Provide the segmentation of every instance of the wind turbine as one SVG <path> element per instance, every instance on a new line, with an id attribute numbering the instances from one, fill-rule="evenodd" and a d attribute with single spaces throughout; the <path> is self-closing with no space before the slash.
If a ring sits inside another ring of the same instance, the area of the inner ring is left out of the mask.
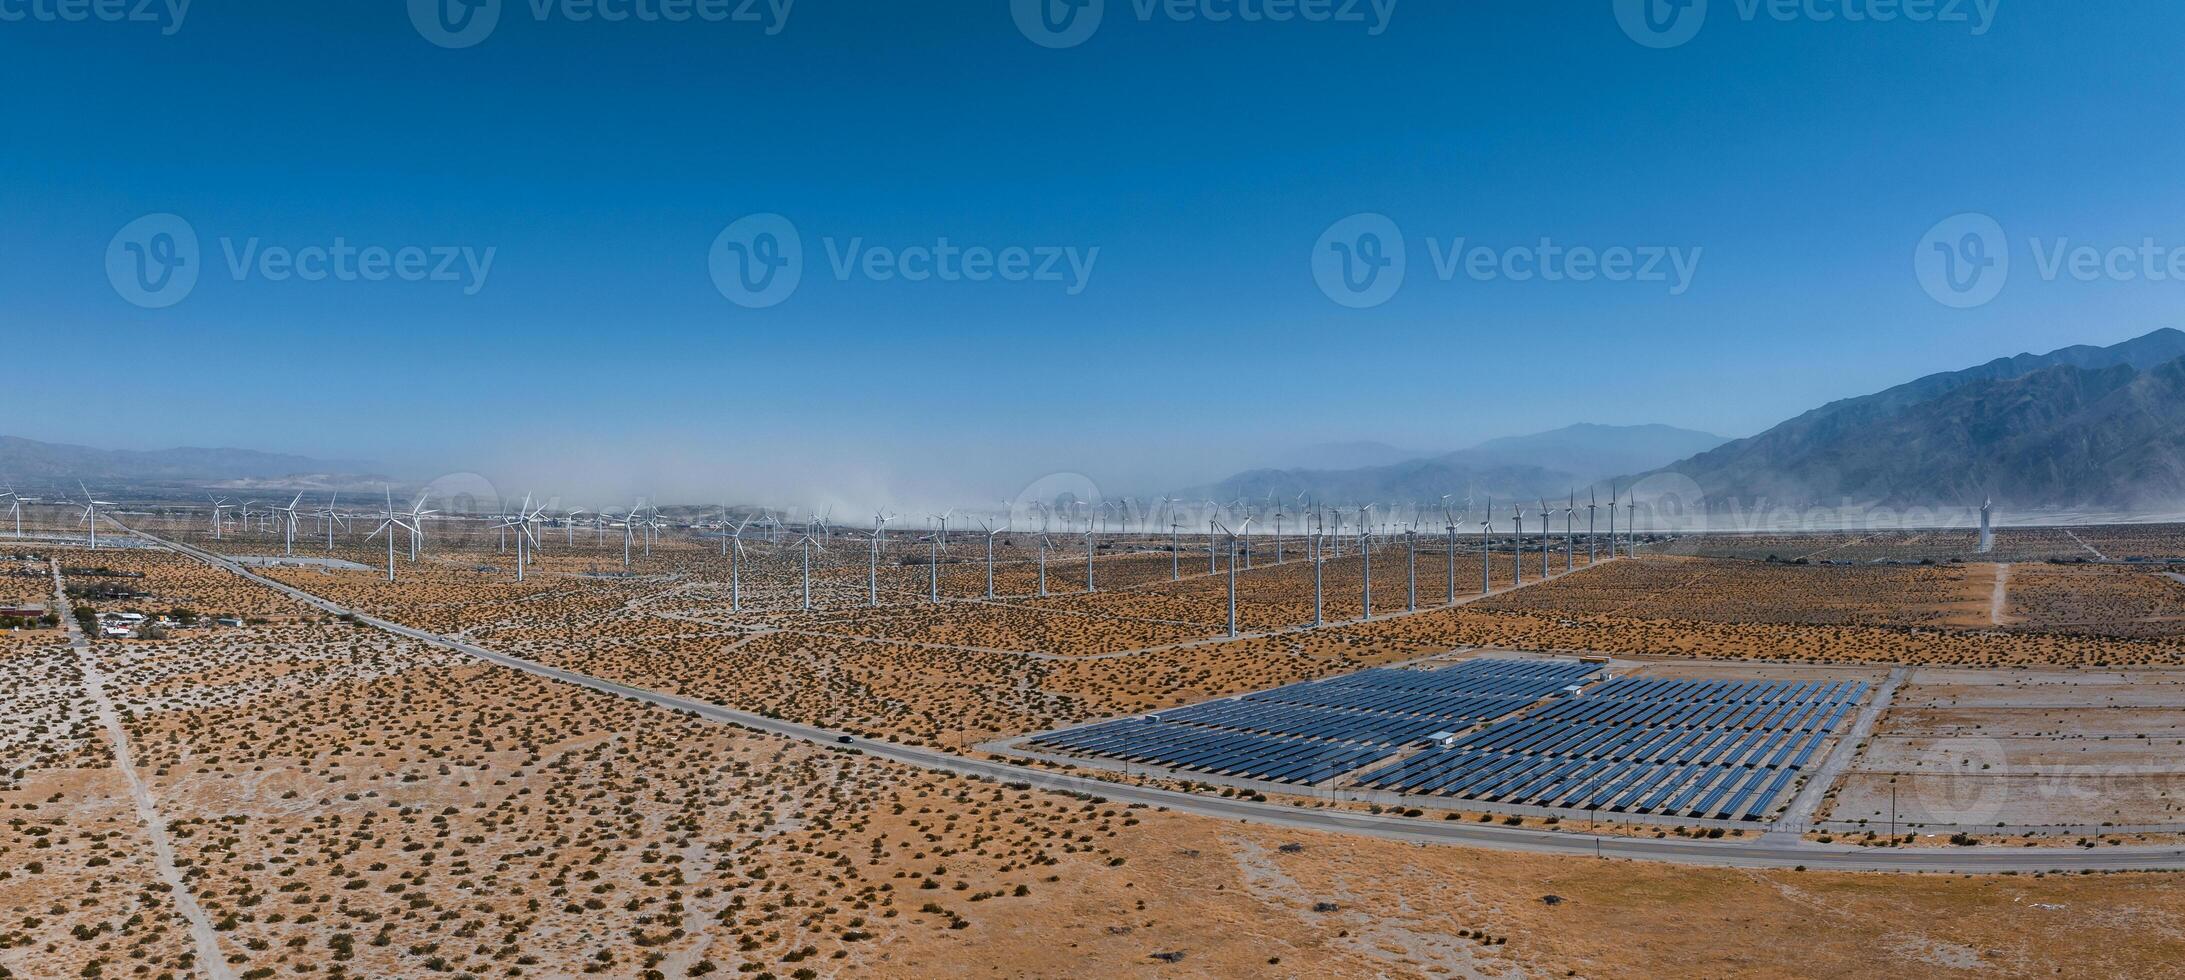
<path id="1" fill-rule="evenodd" d="M 1552 567 L 1550 562 L 1551 548 L 1550 536 L 1551 532 L 1550 523 L 1552 512 L 1542 497 L 1541 502 L 1541 555 L 1542 559 L 1541 580 L 1545 581 L 1552 576 Z"/>
<path id="2" fill-rule="evenodd" d="M 729 537 L 731 580 L 731 612 L 741 612 L 740 595 L 740 563 L 745 552 L 741 542 L 741 535 L 752 519 L 748 519 L 741 524 L 735 525 L 733 532 Z"/>
<path id="3" fill-rule="evenodd" d="M 1447 599 L 1449 605 L 1454 605 L 1457 599 L 1456 584 L 1456 542 L 1457 526 L 1449 503 L 1453 495 L 1442 496 L 1445 521 L 1446 543 L 1445 566 L 1447 581 Z"/>
<path id="4" fill-rule="evenodd" d="M 533 510 L 531 506 L 531 497 L 527 494 L 516 515 L 503 518 L 503 523 L 499 526 L 504 535 L 512 529 L 515 533 L 517 548 L 517 580 L 520 584 L 526 580 L 526 567 L 529 561 L 531 551 L 537 548 L 536 520 L 541 511 Z"/>
<path id="5" fill-rule="evenodd" d="M 937 529 L 924 538 L 929 545 L 929 601 L 935 604 L 940 602 L 938 587 L 938 574 L 940 533 Z"/>
<path id="6" fill-rule="evenodd" d="M 3 495 L 9 500 L 11 516 L 15 526 L 15 537 L 19 539 L 23 538 L 22 523 L 22 511 L 25 504 L 39 502 L 37 498 L 28 498 L 22 497 L 10 486 Z"/>
<path id="7" fill-rule="evenodd" d="M 809 613 L 812 607 L 811 594 L 811 564 L 812 552 L 815 548 L 824 553 L 825 549 L 821 546 L 809 529 L 800 539 L 798 543 L 802 554 L 802 611 Z"/>
<path id="8" fill-rule="evenodd" d="M 1359 530 L 1361 535 L 1360 552 L 1363 576 L 1363 605 L 1364 619 L 1370 621 L 1372 617 L 1371 586 L 1371 572 L 1372 550 L 1370 538 L 1370 512 L 1376 505 L 1368 504 L 1359 508 Z"/>
<path id="9" fill-rule="evenodd" d="M 1610 559 L 1614 560 L 1617 556 L 1618 542 L 1616 527 L 1616 515 L 1618 507 L 1618 489 L 1612 481 L 1611 486 L 1612 496 L 1608 511 L 1610 520 L 1609 527 Z"/>
<path id="10" fill-rule="evenodd" d="M 394 530 L 408 528 L 415 534 L 415 529 L 403 522 L 404 515 L 394 512 L 390 488 L 387 492 L 386 510 L 383 522 L 373 533 L 366 538 L 366 542 L 382 533 L 386 533 L 388 550 L 387 565 L 387 579 L 390 584 L 396 582 L 396 551 Z"/>
<path id="11" fill-rule="evenodd" d="M 1523 587 L 1524 542 L 1523 533 L 1524 517 L 1521 504 L 1513 505 L 1513 518 L 1516 536 L 1513 549 L 1515 557 L 1514 587 Z"/>
<path id="12" fill-rule="evenodd" d="M 1589 568 L 1597 562 L 1597 547 L 1596 524 L 1598 504 L 1597 499 L 1597 487 L 1589 487 L 1589 503 L 1588 507 L 1589 519 L 1588 541 L 1589 553 Z"/>
<path id="13" fill-rule="evenodd" d="M 876 510 L 874 517 L 875 527 L 869 550 L 868 563 L 868 607 L 877 608 L 879 604 L 877 594 L 877 568 L 880 551 L 884 543 L 885 526 L 893 518 Z"/>
<path id="14" fill-rule="evenodd" d="M 81 523 L 87 523 L 89 527 L 89 545 L 91 550 L 97 550 L 97 531 L 98 515 L 97 508 L 101 506 L 112 506 L 112 502 L 96 500 L 84 485 L 79 480 L 79 486 L 84 492 L 87 504 Z"/>
<path id="15" fill-rule="evenodd" d="M 1491 595 L 1492 591 L 1492 499 L 1490 495 L 1480 523 L 1481 531 L 1482 569 L 1483 575 L 1482 596 Z"/>
<path id="16" fill-rule="evenodd" d="M 1635 496 L 1626 499 L 1627 523 L 1625 532 L 1626 538 L 1626 556 L 1635 556 L 1636 546 L 1636 502 Z"/>
<path id="17" fill-rule="evenodd" d="M 995 569 L 994 549 L 995 537 L 1009 530 L 1009 524 L 1006 520 L 998 530 L 982 519 L 980 522 L 985 535 L 986 555 L 986 598 L 995 599 Z"/>
<path id="18" fill-rule="evenodd" d="M 1094 576 L 1095 543 L 1094 516 L 1092 510 L 1088 507 L 1087 516 L 1087 526 L 1084 536 L 1084 540 L 1086 552 L 1086 585 L 1087 593 L 1091 594 L 1097 592 Z"/>
<path id="19" fill-rule="evenodd" d="M 1310 557 L 1313 568 L 1314 589 L 1313 594 L 1313 627 L 1323 626 L 1323 582 L 1324 548 L 1323 539 L 1325 531 L 1324 519 L 1316 505 L 1314 509 L 1315 523 L 1309 545 Z"/>
<path id="20" fill-rule="evenodd" d="M 1416 518 L 1403 532 L 1407 551 L 1407 612 L 1417 610 L 1416 556 Z"/>
<path id="21" fill-rule="evenodd" d="M 1227 578 L 1228 589 L 1227 598 L 1227 635 L 1232 638 L 1239 636 L 1237 597 L 1237 550 L 1240 537 L 1247 532 L 1253 519 L 1248 516 L 1236 532 L 1231 532 L 1217 522 L 1215 526 L 1228 534 L 1230 554 Z"/>
<path id="22" fill-rule="evenodd" d="M 325 508 L 317 512 L 313 516 L 323 518 L 326 523 L 327 544 L 326 549 L 330 554 L 334 548 L 334 534 L 336 525 L 342 518 L 335 508 L 338 501 L 338 490 L 330 498 Z"/>
<path id="23" fill-rule="evenodd" d="M 1172 582 L 1180 581 L 1180 533 L 1182 526 L 1178 520 L 1173 506 L 1174 498 L 1163 498 L 1163 504 L 1167 511 L 1171 533 L 1171 548 Z"/>
<path id="24" fill-rule="evenodd" d="M 1575 489 L 1572 487 L 1565 511 L 1566 523 L 1565 546 L 1566 556 L 1566 574 L 1575 570 L 1575 557 L 1573 531 L 1575 508 Z"/>
<path id="25" fill-rule="evenodd" d="M 213 537 L 215 541 L 222 540 L 224 512 L 228 505 L 227 498 L 214 498 L 208 495 L 208 499 L 213 503 Z"/>
<path id="26" fill-rule="evenodd" d="M 286 508 L 276 508 L 274 512 L 280 515 L 284 538 L 284 556 L 293 557 L 294 539 L 298 526 L 297 508 L 300 503 L 302 494 L 298 492 Z"/>

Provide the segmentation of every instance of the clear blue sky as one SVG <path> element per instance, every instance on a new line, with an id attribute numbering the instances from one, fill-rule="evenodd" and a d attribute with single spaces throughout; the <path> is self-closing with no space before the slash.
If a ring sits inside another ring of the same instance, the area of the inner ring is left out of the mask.
<path id="1" fill-rule="evenodd" d="M 924 3 L 799 0 L 777 34 L 751 23 L 582 23 L 506 0 L 492 35 L 464 50 L 429 44 L 398 2 L 193 4 L 171 37 L 156 24 L 1 21 L 0 326 L 19 367 L 0 394 L 7 433 L 114 447 L 229 445 L 378 460 L 420 472 L 466 468 L 575 495 L 647 492 L 800 502 L 822 496 L 995 499 L 1052 470 L 1083 470 L 1118 493 L 1183 485 L 1314 442 L 1359 439 L 1436 449 L 1577 422 L 1660 422 L 1743 436 L 1828 400 L 2010 353 L 2122 339 L 2179 322 L 2185 283 L 2042 281 L 2028 240 L 2185 247 L 2177 58 L 2185 12 L 2176 2 L 1999 3 L 1990 24 L 1745 19 L 1738 0 L 1717 0 L 1690 42 L 1662 51 L 1633 42 L 1606 3 L 1399 3 L 1380 35 L 1354 23 L 1181 22 L 1109 0 L 1098 32 L 1071 49 L 1032 44 L 1001 0 Z M 837 281 L 825 244 L 930 245 L 942 236 L 959 245 L 1100 249 L 1082 293 L 1051 282 Z M 1427 240 L 1523 247 L 1545 237 L 1562 246 L 1700 249 L 1691 283 L 1436 280 Z M 308 282 L 230 275 L 224 247 L 332 245 L 494 248 L 490 275 L 474 296 L 446 282 Z M 1958 212 L 1985 212 L 2008 231 L 2014 274 L 1993 303 L 1953 310 L 1923 292 L 1912 256 L 1931 226 Z M 756 212 L 786 215 L 803 238 L 805 277 L 785 303 L 759 310 L 730 303 L 708 275 L 708 249 L 729 222 Z M 1337 305 L 1316 286 L 1309 257 L 1330 224 L 1367 211 L 1400 225 L 1412 268 L 1394 299 L 1366 310 Z M 108 246 L 137 217 L 173 212 L 202 240 L 201 281 L 171 308 L 132 306 L 108 280 Z"/>

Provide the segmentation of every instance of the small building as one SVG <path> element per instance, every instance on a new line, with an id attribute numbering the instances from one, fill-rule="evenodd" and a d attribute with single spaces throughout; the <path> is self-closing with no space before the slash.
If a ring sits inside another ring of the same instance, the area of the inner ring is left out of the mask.
<path id="1" fill-rule="evenodd" d="M 1456 733 L 1447 731 L 1441 731 L 1428 736 L 1428 742 L 1433 746 L 1439 748 L 1449 748 L 1454 746 L 1460 736 Z"/>
<path id="2" fill-rule="evenodd" d="M 224 627 L 242 627 L 244 624 L 243 620 L 237 617 L 224 616 L 220 617 L 216 620 L 217 625 Z"/>
<path id="3" fill-rule="evenodd" d="M 12 618 L 29 620 L 42 618 L 49 613 L 46 606 L 38 604 L 26 604 L 0 608 L 0 618 Z"/>
<path id="4" fill-rule="evenodd" d="M 1581 696 L 1585 688 L 1581 685 L 1570 685 L 1563 688 L 1558 693 L 1558 697 L 1569 698 L 1575 698 Z"/>

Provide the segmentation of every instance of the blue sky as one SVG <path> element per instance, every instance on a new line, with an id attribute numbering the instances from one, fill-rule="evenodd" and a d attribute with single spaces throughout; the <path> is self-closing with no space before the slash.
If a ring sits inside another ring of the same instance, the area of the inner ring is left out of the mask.
<path id="1" fill-rule="evenodd" d="M 11 97 L 0 105 L 0 332 L 51 369 L 19 370 L 0 396 L 11 434 L 124 448 L 219 444 L 379 460 L 420 473 L 468 469 L 573 495 L 725 496 L 763 501 L 996 499 L 1051 471 L 1082 471 L 1114 493 L 1192 484 L 1314 442 L 1366 439 L 1432 449 L 1580 422 L 1660 422 L 1744 436 L 1826 401 L 2023 350 L 2115 341 L 2179 322 L 2185 283 L 2041 276 L 2034 243 L 2184 247 L 2176 3 L 1943 5 L 1968 22 L 1846 22 L 1716 0 L 1689 42 L 1657 50 L 1627 36 L 1610 3 L 1398 3 L 1377 36 L 1366 23 L 1190 21 L 1116 0 L 1084 43 L 1057 50 L 1031 42 L 1003 0 L 934 4 L 798 0 L 779 24 L 574 21 L 571 7 L 506 0 L 490 36 L 466 49 L 431 44 L 399 4 L 191 4 L 179 27 L 41 18 L 56 0 L 0 0 L 0 60 Z M 1697 255 L 1690 282 L 1439 279 L 1429 253 L 1457 239 L 1501 253 L 1552 244 Z M 829 250 L 931 246 L 1098 255 L 1081 281 L 912 282 L 834 275 Z M 483 281 L 299 281 L 229 264 L 254 239 L 263 247 L 370 246 L 494 254 Z M 1339 306 L 1315 282 L 1311 259 L 1331 225 L 1362 212 L 1389 217 L 1409 250 L 1404 287 L 1377 307 Z M 779 213 L 802 239 L 805 274 L 786 301 L 760 310 L 732 303 L 709 274 L 709 250 L 731 221 Z M 1968 310 L 1936 302 L 1913 259 L 1938 221 L 1972 211 L 1997 221 L 2014 266 L 2000 295 Z M 128 302 L 109 277 L 108 250 L 135 219 L 178 214 L 200 242 L 199 282 L 176 304 L 150 310 Z M 1815 0 L 1804 11 L 1872 10 L 1880 0 Z"/>

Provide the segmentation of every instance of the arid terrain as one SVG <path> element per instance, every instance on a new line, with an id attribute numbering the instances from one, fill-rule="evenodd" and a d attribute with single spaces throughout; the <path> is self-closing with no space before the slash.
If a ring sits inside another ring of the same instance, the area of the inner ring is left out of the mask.
<path id="1" fill-rule="evenodd" d="M 5 635 L 0 827 L 0 976 L 865 976 L 1242 975 L 1524 976 L 1956 974 L 2158 976 L 2185 953 L 2185 879 L 2169 873 L 1930 875 L 1721 868 L 1439 846 L 1218 820 L 1045 785 L 968 777 L 730 725 L 537 676 L 327 613 L 195 557 L 163 549 L 24 544 L 11 601 L 57 603 L 55 591 L 127 584 L 89 615 L 137 612 L 175 624 L 126 638 L 37 628 Z M 990 760 L 990 741 L 1375 667 L 1493 651 L 1603 655 L 1617 677 L 1883 680 L 1914 667 L 1817 797 L 1814 831 L 1854 837 L 1876 827 L 1894 784 L 1904 833 L 1987 825 L 1982 851 L 2033 834 L 2120 844 L 2185 831 L 2171 788 L 2185 688 L 2168 622 L 2185 589 L 2154 572 L 2109 565 L 2013 564 L 1997 605 L 1997 563 L 1838 566 L 1644 554 L 1549 581 L 1477 600 L 1479 553 L 1459 553 L 1459 605 L 1448 606 L 1442 556 L 1418 553 L 1419 612 L 1408 614 L 1402 540 L 1376 551 L 1373 622 L 1357 622 L 1365 584 L 1355 552 L 1322 567 L 1325 627 L 1312 630 L 1312 565 L 1292 553 L 1238 572 L 1240 637 L 1226 637 L 1227 578 L 1147 540 L 1096 557 L 1097 593 L 1050 554 L 1048 597 L 1037 596 L 1037 554 L 1004 545 L 988 601 L 981 545 L 961 540 L 932 606 L 924 566 L 880 565 L 881 607 L 867 608 L 864 544 L 838 541 L 813 570 L 814 609 L 803 611 L 800 553 L 749 543 L 732 589 L 716 542 L 667 533 L 622 574 L 621 542 L 551 537 L 521 584 L 489 534 L 450 524 L 385 581 L 386 545 L 344 531 L 332 554 L 360 568 L 268 566 L 258 573 L 361 613 L 593 677 L 895 744 Z M 119 516 L 118 522 L 214 549 L 191 522 Z M 230 533 L 218 553 L 274 557 L 280 541 Z M 2095 792 L 2015 793 L 2005 781 L 2057 780 Z M 1490 818 L 1450 802 L 1418 820 Z M 1515 824 L 1560 833 L 1576 825 L 1514 814 Z M 1188 787 L 1193 781 L 1140 771 L 1130 783 Z"/>

